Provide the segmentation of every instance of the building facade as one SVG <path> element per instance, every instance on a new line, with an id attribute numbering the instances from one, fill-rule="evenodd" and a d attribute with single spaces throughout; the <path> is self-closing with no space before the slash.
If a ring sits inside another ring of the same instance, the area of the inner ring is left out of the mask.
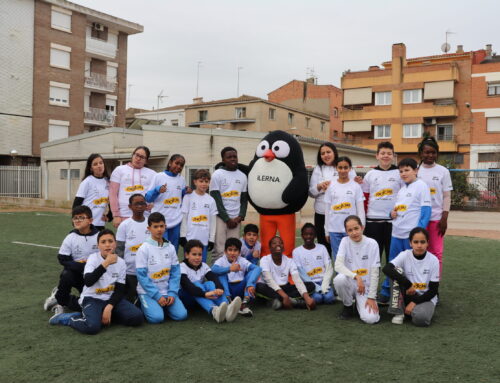
<path id="1" fill-rule="evenodd" d="M 17 103 L 4 105 L 0 119 L 0 130 L 14 136 L 8 146 L 18 151 L 23 163 L 36 163 L 40 154 L 40 143 L 114 126 L 125 126 L 127 51 L 128 35 L 143 32 L 143 26 L 63 0 L 20 0 L 7 2 L 7 24 L 0 27 L 11 33 L 6 36 L 2 33 L 1 43 L 10 51 L 17 51 L 9 66 L 1 68 L 2 80 L 6 77 L 8 86 L 0 91 L 2 99 L 12 97 Z M 9 163 L 9 148 L 1 148 L 2 163 Z M 21 31 L 16 25 L 10 25 L 10 19 L 24 22 L 26 29 Z M 22 83 L 19 92 L 9 95 L 3 90 L 14 88 L 18 83 Z M 3 121 L 12 114 L 17 116 L 15 127 Z M 18 45 L 15 33 L 20 34 L 23 40 Z M 23 125 L 20 132 L 14 128 L 19 124 Z M 16 62 L 24 64 L 18 68 L 14 67 Z M 23 18 L 15 17 L 22 12 Z"/>
<path id="2" fill-rule="evenodd" d="M 189 105 L 178 105 L 150 111 L 143 111 L 135 114 L 135 118 L 140 119 L 153 120 L 162 121 L 162 125 L 173 126 L 180 126 L 185 127 L 185 108 Z"/>
<path id="3" fill-rule="evenodd" d="M 397 152 L 404 156 L 417 157 L 417 145 L 425 134 L 433 135 L 439 143 L 441 156 L 452 161 L 459 167 L 466 168 L 470 166 L 471 145 L 475 136 L 472 112 L 474 106 L 472 72 L 474 65 L 483 61 L 487 54 L 486 49 L 465 53 L 460 45 L 455 53 L 407 59 L 405 45 L 401 43 L 392 45 L 392 61 L 383 63 L 381 68 L 373 66 L 366 71 L 344 73 L 342 77 L 343 103 L 342 115 L 343 129 L 347 141 L 360 146 L 374 149 L 379 141 L 388 140 L 394 144 Z"/>
<path id="4" fill-rule="evenodd" d="M 340 112 L 342 105 L 342 90 L 332 85 L 318 85 L 315 78 L 310 78 L 305 81 L 293 80 L 268 94 L 268 100 L 272 102 L 281 104 L 301 110 L 329 116 L 330 122 L 330 130 L 328 139 L 335 140 L 343 136 L 342 129 L 342 122 L 340 116 Z"/>
<path id="5" fill-rule="evenodd" d="M 261 132 L 269 132 L 275 130 L 283 130 L 291 134 L 323 140 L 327 140 L 329 132 L 329 116 L 302 110 L 251 96 L 244 95 L 237 98 L 226 99 L 207 102 L 197 99 L 195 103 L 187 106 L 185 110 L 186 127 L 215 128 L 244 131 Z"/>

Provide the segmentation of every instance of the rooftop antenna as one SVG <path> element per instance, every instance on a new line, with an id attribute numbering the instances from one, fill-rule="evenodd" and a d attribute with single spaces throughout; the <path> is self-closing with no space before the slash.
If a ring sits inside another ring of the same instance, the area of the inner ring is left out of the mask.
<path id="1" fill-rule="evenodd" d="M 197 73 L 196 90 L 196 98 L 198 98 L 199 82 L 200 68 L 202 65 L 202 61 L 198 61 L 197 64 Z"/>
<path id="2" fill-rule="evenodd" d="M 445 43 L 442 44 L 441 49 L 445 54 L 449 52 L 451 48 L 451 46 L 448 42 L 448 35 L 453 34 L 455 34 L 456 33 L 449 30 L 448 29 L 445 33 Z"/>
<path id="3" fill-rule="evenodd" d="M 160 102 L 161 102 L 163 98 L 165 98 L 169 97 L 165 95 L 165 97 L 163 94 L 164 91 L 163 88 L 157 97 L 157 119 L 159 122 L 159 108 Z"/>
<path id="4" fill-rule="evenodd" d="M 237 69 L 237 96 L 235 97 L 239 97 L 240 89 L 240 70 L 244 68 L 242 66 L 238 66 Z"/>
<path id="5" fill-rule="evenodd" d="M 307 67 L 306 69 L 306 73 L 307 79 L 312 78 L 314 79 L 314 84 L 316 84 L 317 80 L 316 72 L 315 71 L 314 67 Z"/>

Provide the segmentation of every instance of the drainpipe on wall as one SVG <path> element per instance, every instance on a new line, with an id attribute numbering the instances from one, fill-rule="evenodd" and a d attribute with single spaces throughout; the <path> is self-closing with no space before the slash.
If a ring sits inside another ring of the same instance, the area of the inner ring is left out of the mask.
<path id="1" fill-rule="evenodd" d="M 69 161 L 67 161 L 68 168 L 67 171 L 67 200 L 70 201 L 71 191 L 71 162 Z"/>

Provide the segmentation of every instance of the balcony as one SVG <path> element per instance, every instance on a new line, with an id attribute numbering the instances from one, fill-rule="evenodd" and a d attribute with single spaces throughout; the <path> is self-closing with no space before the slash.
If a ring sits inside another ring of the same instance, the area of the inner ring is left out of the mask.
<path id="1" fill-rule="evenodd" d="M 107 93 L 108 92 L 116 92 L 116 82 L 110 81 L 105 75 L 97 73 L 91 73 L 85 76 L 85 87 L 91 89 Z"/>
<path id="2" fill-rule="evenodd" d="M 113 112 L 104 109 L 88 107 L 88 111 L 84 111 L 84 124 L 98 125 L 99 126 L 110 127 L 114 125 L 115 116 Z"/>
<path id="3" fill-rule="evenodd" d="M 101 58 L 107 59 L 112 58 L 116 58 L 117 48 L 115 45 L 103 40 L 97 39 L 87 36 L 86 41 L 86 52 Z"/>

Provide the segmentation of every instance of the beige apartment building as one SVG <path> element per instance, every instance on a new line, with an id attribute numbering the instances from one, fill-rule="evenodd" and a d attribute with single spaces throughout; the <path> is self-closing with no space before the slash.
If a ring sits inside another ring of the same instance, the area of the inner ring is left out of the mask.
<path id="1" fill-rule="evenodd" d="M 203 102 L 202 98 L 195 99 L 193 104 L 186 106 L 185 111 L 185 117 L 186 127 L 207 128 L 216 128 L 241 131 L 266 132 L 277 130 L 282 130 L 295 135 L 323 140 L 328 140 L 329 132 L 329 116 L 318 113 L 310 112 L 247 95 L 243 95 L 239 97 L 207 102 Z"/>
<path id="2" fill-rule="evenodd" d="M 127 40 L 129 35 L 143 32 L 141 25 L 63 0 L 17 0 L 3 3 L 0 27 L 0 57 L 5 64 L 0 69 L 0 78 L 2 85 L 0 92 L 0 133 L 9 139 L 0 145 L 0 164 L 35 164 L 39 162 L 41 143 L 115 126 L 125 126 L 127 55 Z M 19 156 L 14 160 L 10 155 L 14 149 Z"/>

